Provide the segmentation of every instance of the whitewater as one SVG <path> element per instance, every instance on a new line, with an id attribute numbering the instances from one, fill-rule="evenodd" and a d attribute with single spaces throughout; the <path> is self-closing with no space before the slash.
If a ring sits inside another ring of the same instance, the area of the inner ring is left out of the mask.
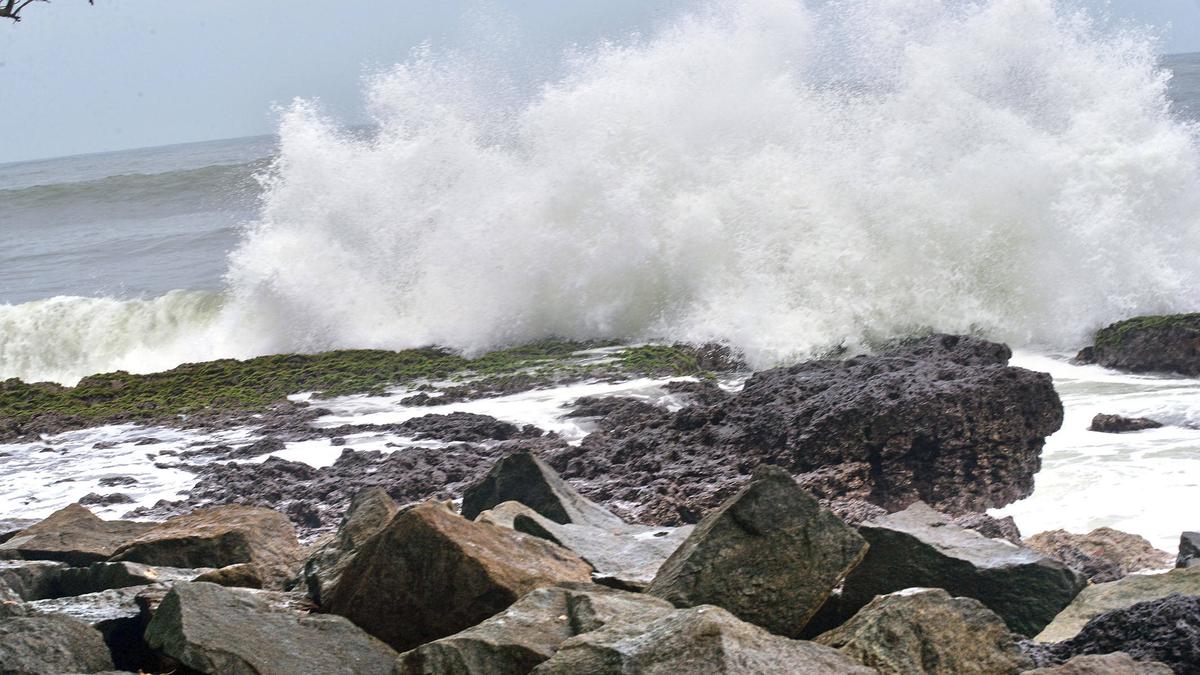
<path id="1" fill-rule="evenodd" d="M 473 55 L 425 49 L 366 83 L 371 132 L 347 131 L 313 102 L 297 102 L 282 114 L 273 160 L 253 169 L 262 191 L 210 245 L 227 249 L 220 282 L 97 297 L 46 296 L 0 306 L 0 376 L 71 383 L 88 374 L 119 369 L 148 372 L 195 360 L 344 347 L 400 348 L 436 343 L 472 353 L 543 337 L 730 342 L 759 366 L 925 330 L 974 332 L 1021 347 L 1064 350 L 1081 346 L 1095 328 L 1130 315 L 1192 310 L 1200 301 L 1200 148 L 1197 131 L 1168 96 L 1170 76 L 1145 31 L 1104 21 L 1052 0 L 932 2 L 755 0 L 706 4 L 647 33 L 576 49 L 565 56 L 560 76 L 537 87 L 517 87 Z M 4 196 L 38 205 L 29 185 L 18 185 Z"/>

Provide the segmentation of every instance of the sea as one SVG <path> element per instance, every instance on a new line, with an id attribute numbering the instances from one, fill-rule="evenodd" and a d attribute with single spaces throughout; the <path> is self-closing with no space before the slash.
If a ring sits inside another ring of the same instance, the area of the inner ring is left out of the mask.
<path id="1" fill-rule="evenodd" d="M 761 368 L 839 349 L 867 350 L 887 338 L 932 330 L 981 334 L 1014 346 L 1015 364 L 1052 373 L 1068 411 L 1064 429 L 1049 440 L 1033 497 L 1006 508 L 1025 532 L 1110 526 L 1136 532 L 1172 552 L 1181 529 L 1200 529 L 1200 380 L 1121 374 L 1068 361 L 1098 327 L 1137 314 L 1200 311 L 1200 54 L 1160 56 L 1152 35 L 1091 17 L 1054 0 L 909 3 L 751 0 L 715 4 L 638 33 L 571 50 L 553 80 L 515 92 L 496 84 L 497 67 L 427 49 L 365 81 L 368 125 L 349 127 L 308 101 L 282 112 L 276 134 L 0 165 L 0 377 L 71 384 L 90 374 L 118 369 L 151 373 L 190 361 L 337 348 L 400 348 L 438 344 L 471 354 L 544 337 L 727 342 Z M 187 488 L 190 473 L 168 474 L 124 442 L 145 431 L 107 427 L 57 438 L 63 453 L 40 453 L 41 446 L 1 446 L 0 512 L 45 512 L 95 490 L 97 477 L 117 469 L 143 477 L 134 497 L 147 503 Z M 546 425 L 568 393 L 462 405 Z M 1086 423 L 1098 412 L 1154 417 L 1169 426 L 1120 437 L 1088 432 Z M 663 395 L 660 382 L 639 382 L 621 391 L 653 399 Z M 290 458 L 323 458 L 324 448 L 297 446 Z M 69 453 L 102 442 L 103 452 Z M 357 398 L 334 410 L 360 411 Z M 64 470 L 79 479 L 54 484 Z"/>

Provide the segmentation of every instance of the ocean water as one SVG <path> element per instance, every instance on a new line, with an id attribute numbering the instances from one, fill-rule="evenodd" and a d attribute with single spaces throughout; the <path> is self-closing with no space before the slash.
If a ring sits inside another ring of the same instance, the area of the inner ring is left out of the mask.
<path id="1" fill-rule="evenodd" d="M 1200 502 L 1200 403 L 1195 381 L 1124 377 L 1064 361 L 1097 327 L 1131 315 L 1200 309 L 1200 54 L 1160 58 L 1150 36 L 1053 0 L 979 0 L 946 2 L 744 0 L 707 3 L 644 34 L 623 36 L 564 55 L 563 75 L 524 96 L 497 95 L 496 65 L 427 50 L 367 80 L 369 129 L 347 130 L 312 103 L 298 103 L 283 115 L 275 136 L 0 165 L 0 376 L 71 383 L 88 374 L 118 369 L 147 373 L 194 360 L 343 347 L 403 348 L 434 343 L 473 352 L 543 337 L 727 341 L 761 367 L 837 347 L 866 348 L 879 338 L 929 329 L 979 333 L 1018 347 L 1021 364 L 1054 372 L 1068 408 L 1068 428 L 1050 440 L 1036 496 L 1010 508 L 1024 526 L 1120 524 L 1164 542 L 1182 525 L 1170 505 Z M 1090 414 L 1144 411 L 1174 420 L 1169 430 L 1109 438 L 1085 432 Z M 1116 499 L 1121 490 L 1154 494 L 1153 499 Z"/>

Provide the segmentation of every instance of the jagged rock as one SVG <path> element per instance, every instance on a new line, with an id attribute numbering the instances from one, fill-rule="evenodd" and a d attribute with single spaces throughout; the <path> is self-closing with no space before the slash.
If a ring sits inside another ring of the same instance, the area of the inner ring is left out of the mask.
<path id="1" fill-rule="evenodd" d="M 620 532 L 627 529 L 627 524 L 609 511 L 585 498 L 559 477 L 555 471 L 531 453 L 523 452 L 510 455 L 500 460 L 483 479 L 466 490 L 463 496 L 462 513 L 465 518 L 473 519 L 483 512 L 507 501 L 515 501 L 525 505 L 556 523 L 583 525 Z"/>
<path id="2" fill-rule="evenodd" d="M 1132 575 L 1113 582 L 1092 585 L 1084 590 L 1036 636 L 1038 642 L 1062 642 L 1076 636 L 1090 620 L 1104 613 L 1127 608 L 1136 604 L 1155 600 L 1176 594 L 1188 596 L 1200 595 L 1200 566 L 1183 569 L 1175 569 L 1163 574 L 1143 575 Z"/>
<path id="3" fill-rule="evenodd" d="M 64 615 L 48 615 L 0 618 L 0 672 L 17 675 L 59 675 L 63 673 L 93 673 L 114 669 L 112 659 L 100 633 L 85 623 Z"/>
<path id="4" fill-rule="evenodd" d="M 1200 566 L 1200 532 L 1185 532 L 1181 534 L 1179 552 L 1176 561 L 1176 566 L 1180 568 L 1196 566 Z"/>
<path id="5" fill-rule="evenodd" d="M 473 523 L 454 514 L 444 504 L 429 502 L 400 513 L 381 531 L 364 543 L 345 567 L 338 585 L 321 593 L 322 609 L 345 617 L 397 649 L 404 650 L 466 629 L 501 611 L 529 591 L 563 581 L 589 581 L 591 568 L 574 554 L 548 541 L 489 524 Z"/>
<path id="6" fill-rule="evenodd" d="M 859 532 L 871 546 L 862 562 L 846 578 L 841 594 L 833 597 L 813 623 L 818 630 L 827 630 L 843 623 L 877 596 L 912 587 L 942 588 L 954 595 L 975 598 L 1002 617 L 1012 631 L 1028 636 L 1034 635 L 1053 619 L 1087 584 L 1086 578 L 1062 564 L 1035 551 L 955 526 L 946 517 L 921 502 L 906 510 L 860 526 Z"/>
<path id="7" fill-rule="evenodd" d="M 1117 415 L 1096 414 L 1088 430 L 1096 432 L 1117 434 L 1160 428 L 1164 425 L 1154 420 L 1143 418 L 1128 418 Z"/>
<path id="8" fill-rule="evenodd" d="M 733 612 L 736 616 L 781 635 L 796 637 L 849 570 L 862 559 L 867 547 L 861 536 L 805 493 L 782 468 L 764 466 L 757 470 L 751 484 L 718 509 L 706 516 L 674 554 L 663 564 L 647 593 L 666 599 L 680 608 L 712 603 Z"/>
<path id="9" fill-rule="evenodd" d="M 1014 520 L 1011 516 L 998 519 L 982 513 L 968 514 L 954 518 L 952 522 L 956 525 L 963 528 L 973 530 L 988 538 L 1003 539 L 1018 545 L 1022 544 L 1022 536 Z"/>
<path id="10" fill-rule="evenodd" d="M 258 589 L 263 589 L 264 583 L 259 569 L 256 565 L 249 563 L 240 563 L 202 573 L 191 580 L 198 582 L 206 582 L 228 587 L 236 587 Z"/>
<path id="11" fill-rule="evenodd" d="M 1074 534 L 1059 530 L 1040 533 L 1026 539 L 1025 545 L 1055 559 L 1084 574 L 1095 583 L 1114 581 L 1134 572 L 1150 569 L 1163 569 L 1171 566 L 1171 555 L 1155 548 L 1143 537 L 1108 528 L 1099 528 L 1087 534 Z"/>
<path id="12" fill-rule="evenodd" d="M 100 562 L 81 568 L 67 568 L 59 570 L 54 578 L 51 597 L 74 596 L 100 592 L 105 590 L 170 582 L 191 580 L 201 570 L 151 566 L 128 562 Z"/>
<path id="13" fill-rule="evenodd" d="M 617 425 L 601 419 L 598 430 L 577 446 L 561 446 L 541 456 L 588 497 L 604 503 L 630 505 L 618 513 L 642 523 L 669 524 L 693 522 L 733 494 L 760 463 L 780 465 L 792 473 L 821 501 L 860 499 L 894 512 L 921 499 L 957 516 L 1003 506 L 1031 494 L 1045 438 L 1061 426 L 1063 409 L 1049 376 L 1006 365 L 1011 353 L 1005 346 L 965 336 L 936 335 L 875 356 L 862 356 L 843 361 L 816 361 L 753 374 L 741 392 L 713 405 L 698 403 L 674 412 L 662 409 L 636 411 Z"/>
<path id="14" fill-rule="evenodd" d="M 146 622 L 136 598 L 152 586 L 136 586 L 74 596 L 28 602 L 26 606 L 31 615 L 65 615 L 90 625 L 100 633 L 114 658 L 116 667 L 136 671 L 144 669 L 153 672 L 163 672 L 169 669 L 152 653 L 143 638 Z M 161 584 L 153 587 L 165 592 L 166 586 Z"/>
<path id="15" fill-rule="evenodd" d="M 1169 372 L 1200 376 L 1200 314 L 1139 317 L 1116 323 L 1097 332 L 1092 353 L 1095 362 L 1105 367 L 1134 372 Z"/>
<path id="16" fill-rule="evenodd" d="M 0 585 L 5 586 L 23 600 L 37 600 L 54 596 L 58 575 L 68 567 L 64 563 L 45 561 L 25 561 L 21 560 L 7 561 L 0 560 Z"/>
<path id="17" fill-rule="evenodd" d="M 391 673 L 397 654 L 340 616 L 308 614 L 280 609 L 278 600 L 268 602 L 269 592 L 227 588 L 209 583 L 179 583 L 167 594 L 150 621 L 145 634 L 148 643 L 189 668 L 202 672 L 235 675 L 293 675 L 298 673 L 347 674 Z"/>
<path id="18" fill-rule="evenodd" d="M 38 522 L 36 519 L 15 518 L 0 518 L 0 543 L 6 542 L 13 536 L 19 532 L 30 527 Z"/>
<path id="19" fill-rule="evenodd" d="M 1167 597 L 1135 604 L 1129 607 L 1104 613 L 1093 618 L 1071 639 L 1049 646 L 1045 653 L 1059 663 L 1082 654 L 1104 654 L 1121 651 L 1140 661 L 1157 661 L 1169 666 L 1181 675 L 1200 675 L 1200 597 L 1172 595 Z"/>
<path id="20" fill-rule="evenodd" d="M 626 590 L 643 591 L 652 582 L 659 568 L 690 534 L 692 527 L 670 528 L 656 528 L 631 526 L 629 531 L 618 533 L 589 526 L 556 523 L 518 502 L 505 502 L 490 510 L 483 512 L 476 520 L 506 527 L 551 541 L 577 554 L 593 568 L 593 577 L 598 583 Z"/>
<path id="21" fill-rule="evenodd" d="M 107 559 L 121 546 L 153 528 L 155 524 L 126 521 L 108 521 L 98 518 L 83 506 L 72 504 L 18 533 L 0 545 L 0 554 L 10 552 L 28 560 L 48 560 L 64 562 L 73 566 L 84 566 Z"/>
<path id="22" fill-rule="evenodd" d="M 1064 664 L 1025 671 L 1022 675 L 1173 675 L 1174 671 L 1167 665 L 1157 662 L 1136 661 L 1127 654 L 1120 652 L 1101 655 L 1084 655 L 1073 658 Z"/>
<path id="23" fill-rule="evenodd" d="M 642 625 L 674 611 L 674 606 L 653 597 L 586 584 L 567 583 L 560 586 L 537 589 L 526 595 L 507 609 L 478 625 L 451 636 L 428 643 L 401 655 L 397 669 L 399 675 L 441 675 L 452 673 L 487 675 L 518 675 L 526 673 L 553 656 L 561 643 L 578 634 L 598 629 L 613 622 Z"/>
<path id="24" fill-rule="evenodd" d="M 383 488 L 376 486 L 360 491 L 353 499 L 336 534 L 325 544 L 319 547 L 305 562 L 299 582 L 314 602 L 322 603 L 322 593 L 336 586 L 342 570 L 347 565 L 357 549 L 391 522 L 399 511 L 399 507 Z"/>
<path id="25" fill-rule="evenodd" d="M 877 597 L 845 624 L 816 638 L 815 642 L 830 646 L 885 675 L 907 675 L 914 672 L 929 675 L 963 675 L 969 673 L 984 675 L 1015 675 L 1033 664 L 1019 648 L 1019 640 L 1007 627 L 1003 620 L 977 600 L 952 596 L 942 589 L 909 589 Z"/>
<path id="26" fill-rule="evenodd" d="M 153 565 L 189 568 L 218 568 L 241 563 L 250 563 L 258 567 L 263 580 L 277 586 L 291 577 L 302 556 L 294 528 L 286 517 L 274 510 L 236 505 L 227 505 L 198 511 L 171 519 L 155 527 L 118 549 L 112 557 L 113 561 L 130 561 Z"/>
<path id="27" fill-rule="evenodd" d="M 831 648 L 775 635 L 739 619 L 720 607 L 706 605 L 677 611 L 640 626 L 617 623 L 567 640 L 553 657 L 533 670 L 536 675 L 547 675 L 587 673 L 591 675 L 623 675 L 627 673 L 752 673 L 765 674 L 819 673 L 823 675 L 868 675 L 875 672 Z"/>

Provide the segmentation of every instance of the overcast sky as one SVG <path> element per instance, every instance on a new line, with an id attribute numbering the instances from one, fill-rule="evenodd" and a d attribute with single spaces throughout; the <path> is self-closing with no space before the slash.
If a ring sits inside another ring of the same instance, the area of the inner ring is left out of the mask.
<path id="1" fill-rule="evenodd" d="M 509 36 L 518 38 L 526 55 L 541 55 L 548 64 L 566 46 L 653 25 L 693 0 L 356 0 L 335 3 L 325 0 L 99 0 L 93 8 L 80 0 L 56 0 L 51 4 L 31 4 L 22 23 L 0 22 L 0 109 L 5 129 L 0 135 L 0 162 L 267 133 L 273 128 L 272 105 L 299 97 L 319 97 L 330 111 L 349 121 L 359 116 L 362 74 L 405 59 L 414 46 L 429 40 L 442 47 L 468 46 L 490 38 L 478 29 L 502 16 Z M 1164 52 L 1200 51 L 1200 0 L 1111 0 L 1111 13 L 1161 27 L 1165 35 Z M 1082 0 L 1097 7 L 1110 4 L 1105 0 Z"/>

